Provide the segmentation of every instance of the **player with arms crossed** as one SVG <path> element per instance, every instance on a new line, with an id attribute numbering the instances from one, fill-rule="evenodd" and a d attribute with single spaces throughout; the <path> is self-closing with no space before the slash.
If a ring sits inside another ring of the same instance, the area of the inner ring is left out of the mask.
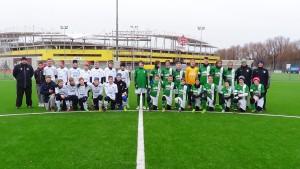
<path id="1" fill-rule="evenodd" d="M 196 79 L 196 81 L 194 85 L 193 85 L 191 89 L 192 95 L 192 105 L 193 107 L 192 112 L 199 111 L 201 107 L 201 96 L 203 92 L 203 87 L 200 83 L 199 79 Z"/>
<path id="2" fill-rule="evenodd" d="M 229 112 L 231 107 L 231 104 L 233 96 L 233 90 L 231 86 L 230 85 L 230 81 L 225 80 L 224 85 L 222 89 L 220 95 L 221 93 L 221 101 L 220 103 L 222 107 L 222 112 Z"/>
<path id="3" fill-rule="evenodd" d="M 236 105 L 237 103 L 238 108 L 240 112 L 246 112 L 247 106 L 247 98 L 249 94 L 249 89 L 247 85 L 245 83 L 245 78 L 244 76 L 240 76 L 238 79 L 239 83 L 240 84 L 236 85 L 234 93 L 234 98 L 233 100 Z"/>
<path id="4" fill-rule="evenodd" d="M 207 109 L 209 111 L 214 111 L 215 105 L 214 106 L 215 98 L 216 86 L 213 82 L 213 77 L 212 75 L 208 75 L 208 83 L 205 84 L 203 89 L 204 91 L 203 102 L 202 100 L 203 105 L 203 109 L 202 113 L 205 113 Z"/>
<path id="5" fill-rule="evenodd" d="M 110 103 L 110 106 L 111 110 L 115 110 L 116 100 L 116 96 L 118 92 L 118 88 L 116 84 L 115 84 L 113 80 L 114 78 L 112 76 L 108 76 L 108 83 L 106 83 L 104 88 L 105 90 L 106 97 L 104 99 L 104 110 L 105 112 L 108 108 L 108 103 Z"/>
<path id="6" fill-rule="evenodd" d="M 162 108 L 163 106 L 162 111 L 164 112 L 167 108 L 167 110 L 171 110 L 173 97 L 174 84 L 173 80 L 173 76 L 171 75 L 169 75 L 168 80 L 167 82 L 163 81 L 162 84 L 163 93 L 162 100 Z"/>
<path id="7" fill-rule="evenodd" d="M 182 79 L 181 81 L 181 85 L 177 88 L 178 92 L 178 96 L 175 99 L 175 105 L 179 112 L 184 111 L 186 104 L 188 88 L 186 84 L 185 79 Z"/>
<path id="8" fill-rule="evenodd" d="M 149 106 L 150 110 L 158 110 L 158 103 L 160 91 L 161 86 L 160 77 L 157 73 L 154 78 L 154 81 L 150 84 L 149 89 L 150 87 L 150 104 Z"/>
<path id="9" fill-rule="evenodd" d="M 103 101 L 103 85 L 104 84 L 100 83 L 100 79 L 97 77 L 95 77 L 93 83 L 91 84 L 89 84 L 89 86 L 92 92 L 93 96 L 93 100 L 94 110 L 99 110 L 100 112 L 102 111 Z"/>
<path id="10" fill-rule="evenodd" d="M 68 93 L 68 90 L 66 86 L 65 85 L 64 81 L 61 79 L 60 78 L 57 82 L 57 87 L 55 89 L 55 96 L 56 100 L 55 101 L 57 109 L 57 113 L 58 112 L 67 110 L 67 105 L 66 105 Z"/>
<path id="11" fill-rule="evenodd" d="M 250 97 L 250 102 L 252 110 L 252 112 L 262 112 L 263 110 L 264 104 L 265 90 L 264 85 L 260 83 L 260 78 L 256 77 L 254 77 L 253 80 L 253 84 L 251 86 L 250 91 L 251 99 Z"/>
<path id="12" fill-rule="evenodd" d="M 78 109 L 78 95 L 77 86 L 73 78 L 71 76 L 69 79 L 69 82 L 66 87 L 67 87 L 67 89 L 68 95 L 66 101 L 67 99 L 67 111 L 70 111 L 72 107 L 72 110 L 77 111 Z"/>

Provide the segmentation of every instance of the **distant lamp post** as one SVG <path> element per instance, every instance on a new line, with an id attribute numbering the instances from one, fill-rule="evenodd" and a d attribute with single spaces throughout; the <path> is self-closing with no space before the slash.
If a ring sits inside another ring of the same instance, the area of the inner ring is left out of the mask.
<path id="1" fill-rule="evenodd" d="M 60 29 L 64 31 L 64 57 L 66 54 L 66 50 L 65 52 L 66 44 L 66 30 L 70 29 L 69 28 L 69 26 L 60 26 Z"/>
<path id="2" fill-rule="evenodd" d="M 203 31 L 207 28 L 203 26 L 199 26 L 198 25 L 197 30 L 200 31 L 200 36 L 201 34 L 200 39 L 200 53 L 202 53 L 202 43 L 203 35 Z"/>

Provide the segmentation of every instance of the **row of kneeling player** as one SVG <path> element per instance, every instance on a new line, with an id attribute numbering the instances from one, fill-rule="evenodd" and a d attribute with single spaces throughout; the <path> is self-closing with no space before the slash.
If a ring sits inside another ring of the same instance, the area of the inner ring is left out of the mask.
<path id="1" fill-rule="evenodd" d="M 221 111 L 224 112 L 236 111 L 245 112 L 247 111 L 248 104 L 248 100 L 250 100 L 250 108 L 252 112 L 261 112 L 263 109 L 265 93 L 263 84 L 260 83 L 260 79 L 257 77 L 253 78 L 253 83 L 250 88 L 244 83 L 245 79 L 242 75 L 238 79 L 238 83 L 233 88 L 229 81 L 225 81 L 223 86 L 219 89 L 213 82 L 213 76 L 208 76 L 208 83 L 202 85 L 198 79 L 196 79 L 196 83 L 189 90 L 184 79 L 181 80 L 181 84 L 175 85 L 173 81 L 173 77 L 171 76 L 168 77 L 168 81 L 161 81 L 159 76 L 157 74 L 153 82 L 149 85 L 148 100 L 149 110 L 157 110 L 158 108 L 159 97 L 162 93 L 162 111 L 168 110 L 172 110 L 173 99 L 175 103 L 175 110 L 182 111 L 186 109 L 186 107 L 188 96 L 187 96 L 189 91 L 192 95 L 191 99 L 192 105 L 192 111 L 202 111 L 203 113 L 207 111 L 215 111 L 217 92 L 220 100 L 221 107 Z"/>
<path id="2" fill-rule="evenodd" d="M 66 86 L 62 80 L 58 80 L 57 83 L 51 80 L 51 76 L 46 76 L 45 83 L 41 87 L 41 93 L 44 97 L 45 105 L 46 110 L 67 111 L 73 110 L 74 111 L 78 110 L 85 111 L 89 111 L 90 107 L 93 107 L 94 110 L 104 111 L 108 109 L 114 110 L 117 108 L 120 110 L 127 110 L 127 103 L 128 89 L 126 83 L 122 81 L 121 74 L 117 74 L 115 82 L 111 76 L 108 77 L 108 82 L 103 84 L 101 83 L 99 78 L 94 78 L 93 83 L 85 82 L 83 78 L 79 78 L 79 84 L 76 84 L 73 78 L 69 78 L 69 81 Z M 87 103 L 89 103 L 88 99 L 90 94 L 92 94 L 93 105 L 92 106 Z"/>

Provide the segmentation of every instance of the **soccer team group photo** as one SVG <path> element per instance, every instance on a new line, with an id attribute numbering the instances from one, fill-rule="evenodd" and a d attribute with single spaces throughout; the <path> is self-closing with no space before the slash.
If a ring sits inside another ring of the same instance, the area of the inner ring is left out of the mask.
<path id="1" fill-rule="evenodd" d="M 228 0 L 224 1 L 212 0 L 174 0 L 170 1 L 154 0 L 87 0 L 83 1 L 49 0 L 2 0 L 0 14 L 0 169 L 299 169 L 300 163 L 300 30 L 300 1 L 292 0 Z"/>

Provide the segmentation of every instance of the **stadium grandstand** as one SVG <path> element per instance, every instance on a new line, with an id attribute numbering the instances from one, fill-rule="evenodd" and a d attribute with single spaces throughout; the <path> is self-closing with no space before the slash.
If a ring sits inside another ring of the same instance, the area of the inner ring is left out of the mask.
<path id="1" fill-rule="evenodd" d="M 0 34 L 0 63 L 2 68 L 3 66 L 12 68 L 13 65 L 17 63 L 19 58 L 25 56 L 29 58 L 33 66 L 35 67 L 38 60 L 46 60 L 50 58 L 54 60 L 64 60 L 68 63 L 75 59 L 82 61 L 99 61 L 103 64 L 110 60 L 115 60 L 116 50 L 116 37 L 115 32 L 91 35 L 83 34 L 69 34 L 54 32 L 5 32 Z M 157 60 L 164 62 L 169 59 L 172 62 L 179 60 L 186 64 L 192 58 L 196 59 L 196 62 L 201 63 L 204 57 L 208 57 L 211 63 L 215 63 L 220 58 L 215 53 L 217 48 L 205 42 L 192 38 L 181 35 L 156 33 L 153 33 L 149 31 L 119 31 L 119 48 L 118 61 L 125 62 L 128 67 L 134 67 L 138 61 L 143 60 L 146 64 L 150 65 Z"/>

